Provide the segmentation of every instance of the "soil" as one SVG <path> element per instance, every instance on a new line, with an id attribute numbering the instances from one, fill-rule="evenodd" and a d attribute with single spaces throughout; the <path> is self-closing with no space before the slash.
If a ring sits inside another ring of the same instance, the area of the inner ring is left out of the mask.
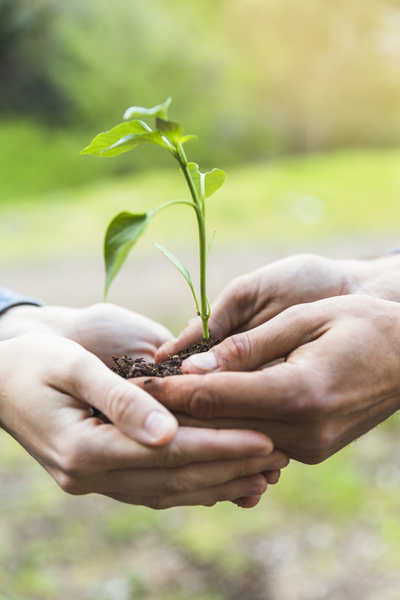
<path id="1" fill-rule="evenodd" d="M 144 358 L 140 358 L 132 359 L 125 356 L 118 358 L 112 356 L 115 366 L 110 369 L 125 379 L 140 377 L 145 377 L 149 378 L 143 383 L 151 382 L 151 378 L 158 377 L 167 377 L 171 376 L 182 375 L 181 364 L 185 359 L 194 354 L 206 352 L 221 341 L 219 340 L 212 340 L 210 336 L 208 340 L 204 339 L 200 342 L 182 351 L 178 354 L 173 356 L 169 355 L 169 359 L 157 364 L 155 363 L 147 363 Z M 93 417 L 99 418 L 105 423 L 112 423 L 109 419 L 96 408 L 92 406 Z"/>
<path id="2" fill-rule="evenodd" d="M 182 375 L 182 371 L 181 366 L 183 361 L 194 354 L 206 352 L 221 341 L 210 339 L 205 339 L 189 348 L 187 348 L 176 355 L 169 355 L 169 359 L 157 364 L 153 363 L 148 363 L 142 358 L 131 359 L 126 356 L 119 358 L 112 356 L 115 366 L 111 369 L 125 379 L 140 377 L 164 377 Z"/>

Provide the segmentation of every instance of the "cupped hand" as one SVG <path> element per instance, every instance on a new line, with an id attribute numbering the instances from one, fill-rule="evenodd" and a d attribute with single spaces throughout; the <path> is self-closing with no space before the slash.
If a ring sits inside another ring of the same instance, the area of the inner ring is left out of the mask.
<path id="1" fill-rule="evenodd" d="M 97 356 L 108 366 L 113 366 L 112 354 L 118 357 L 127 354 L 130 358 L 142 357 L 148 361 L 153 361 L 156 350 L 163 344 L 173 338 L 172 334 L 162 325 L 150 319 L 139 314 L 112 304 L 101 303 L 82 309 L 78 309 L 59 306 L 44 306 L 40 307 L 27 305 L 16 306 L 8 310 L 0 318 L 0 340 L 6 340 L 25 333 L 40 332 L 60 335 L 76 342 Z"/>
<path id="2" fill-rule="evenodd" d="M 209 326 L 213 339 L 223 339 L 236 333 L 247 331 L 264 323 L 291 306 L 315 301 L 335 296 L 354 294 L 366 294 L 389 300 L 400 301 L 400 255 L 387 256 L 372 260 L 334 260 L 310 254 L 301 254 L 282 259 L 250 273 L 232 280 L 212 305 Z M 202 326 L 200 318 L 193 318 L 175 341 L 167 343 L 157 351 L 156 358 L 158 362 L 166 359 L 168 354 L 175 354 L 181 350 L 199 341 L 202 337 Z"/>
<path id="3" fill-rule="evenodd" d="M 148 383 L 146 390 L 171 410 L 181 412 L 180 422 L 200 426 L 254 428 L 267 434 L 276 446 L 290 457 L 305 463 L 321 462 L 387 418 L 400 408 L 400 304 L 361 295 L 332 298 L 289 308 L 259 327 L 230 337 L 207 353 L 195 355 L 183 362 L 183 370 L 191 375 Z M 267 368 L 261 368 L 277 358 L 286 361 Z"/>
<path id="4" fill-rule="evenodd" d="M 0 426 L 8 432 L 50 473 L 64 491 L 73 494 L 99 493 L 130 504 L 139 504 L 155 508 L 197 504 L 209 505 L 219 501 L 241 498 L 240 505 L 248 507 L 254 506 L 267 486 L 266 478 L 259 473 L 281 468 L 289 462 L 281 452 L 273 451 L 273 445 L 265 435 L 251 431 L 219 431 L 178 427 L 176 419 L 148 393 L 110 371 L 100 360 L 76 343 L 58 336 L 43 334 L 26 334 L 0 343 Z M 110 420 L 108 424 L 95 417 L 91 407 L 95 407 Z"/>

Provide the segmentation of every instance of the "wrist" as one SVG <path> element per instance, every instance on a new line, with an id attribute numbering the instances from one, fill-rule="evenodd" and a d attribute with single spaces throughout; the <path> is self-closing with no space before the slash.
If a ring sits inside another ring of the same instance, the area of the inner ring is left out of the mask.
<path id="1" fill-rule="evenodd" d="M 347 280 L 348 283 L 346 293 L 351 294 L 361 293 L 396 302 L 400 302 L 400 254 L 390 254 L 379 258 L 367 260 L 346 260 L 340 261 L 344 270 L 348 273 Z"/>
<path id="2" fill-rule="evenodd" d="M 13 306 L 0 315 L 0 341 L 8 340 L 27 333 L 36 332 L 45 333 L 67 337 L 71 337 L 74 309 L 59 307 L 45 306 L 21 305 Z"/>

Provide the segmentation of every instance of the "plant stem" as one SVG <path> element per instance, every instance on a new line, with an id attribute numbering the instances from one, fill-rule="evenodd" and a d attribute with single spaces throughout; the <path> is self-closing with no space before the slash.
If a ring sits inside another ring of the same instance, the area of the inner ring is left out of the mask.
<path id="1" fill-rule="evenodd" d="M 206 290 L 206 271 L 207 249 L 205 223 L 205 208 L 203 200 L 199 196 L 195 185 L 194 184 L 188 168 L 188 162 L 182 146 L 178 142 L 177 149 L 177 159 L 181 167 L 192 196 L 198 224 L 199 240 L 200 276 L 200 317 L 202 321 L 203 333 L 203 338 L 208 340 L 210 336 L 208 324 L 209 316 L 209 309 Z"/>
<path id="2" fill-rule="evenodd" d="M 156 207 L 153 211 L 151 211 L 152 215 L 155 215 L 162 210 L 172 205 L 181 204 L 190 206 L 196 209 L 196 205 L 192 202 L 184 200 L 172 200 Z"/>

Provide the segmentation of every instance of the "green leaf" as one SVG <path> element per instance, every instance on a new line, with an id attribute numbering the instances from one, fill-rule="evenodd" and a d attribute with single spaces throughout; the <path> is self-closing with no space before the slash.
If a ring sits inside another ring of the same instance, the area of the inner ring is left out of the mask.
<path id="1" fill-rule="evenodd" d="M 200 173 L 198 165 L 196 163 L 190 162 L 187 166 L 195 186 L 201 198 L 204 199 L 209 197 L 217 191 L 223 184 L 226 178 L 226 174 L 222 170 L 214 168 L 212 171 L 205 174 Z"/>
<path id="2" fill-rule="evenodd" d="M 175 143 L 179 142 L 182 137 L 183 133 L 183 126 L 176 122 L 162 119 L 157 116 L 156 123 L 156 128 L 160 134 L 168 138 L 171 142 Z"/>
<path id="3" fill-rule="evenodd" d="M 99 153 L 99 156 L 109 157 L 118 155 L 124 152 L 131 150 L 141 144 L 156 144 L 168 148 L 167 144 L 164 141 L 160 133 L 151 131 L 151 132 L 134 135 L 128 135 L 122 138 L 112 145 Z"/>
<path id="4" fill-rule="evenodd" d="M 163 119 L 167 119 L 168 108 L 172 101 L 170 96 L 165 102 L 154 107 L 148 108 L 133 106 L 127 109 L 122 117 L 126 120 L 128 120 L 138 116 L 154 116 L 159 117 Z"/>
<path id="5" fill-rule="evenodd" d="M 154 245 L 164 254 L 181 273 L 184 277 L 189 285 L 193 295 L 195 301 L 197 312 L 199 312 L 199 308 L 197 299 L 193 285 L 190 275 L 188 271 L 180 261 L 179 259 L 175 257 L 172 253 L 159 244 L 155 243 Z"/>
<path id="6" fill-rule="evenodd" d="M 105 292 L 105 297 L 107 296 L 108 290 L 111 283 L 125 261 L 131 249 L 146 229 L 151 219 L 152 213 L 138 213 L 120 212 L 109 224 L 106 234 L 104 244 L 104 255 L 106 275 Z"/>
<path id="7" fill-rule="evenodd" d="M 207 198 L 214 194 L 223 184 L 226 180 L 226 176 L 225 172 L 215 167 L 212 171 L 205 174 L 205 197 Z"/>
<path id="8" fill-rule="evenodd" d="M 135 135 L 147 133 L 151 133 L 152 131 L 148 125 L 141 121 L 132 121 L 128 123 L 123 123 L 118 125 L 109 131 L 101 133 L 92 140 L 91 144 L 82 150 L 79 154 L 88 154 L 100 156 L 105 156 L 104 151 L 106 150 L 123 138 L 129 135 Z M 120 153 L 118 151 L 115 155 Z"/>
<path id="9" fill-rule="evenodd" d="M 198 136 L 194 135 L 186 135 L 180 139 L 180 143 L 183 144 L 189 141 L 198 141 Z"/>
<path id="10" fill-rule="evenodd" d="M 179 259 L 175 257 L 172 253 L 159 244 L 155 243 L 154 244 L 172 263 L 181 273 L 183 275 L 190 286 L 193 287 L 192 281 L 190 275 L 188 271 L 180 261 Z"/>
<path id="11" fill-rule="evenodd" d="M 206 252 L 206 261 L 208 260 L 208 256 L 213 243 L 216 232 L 215 230 L 208 244 Z"/>

